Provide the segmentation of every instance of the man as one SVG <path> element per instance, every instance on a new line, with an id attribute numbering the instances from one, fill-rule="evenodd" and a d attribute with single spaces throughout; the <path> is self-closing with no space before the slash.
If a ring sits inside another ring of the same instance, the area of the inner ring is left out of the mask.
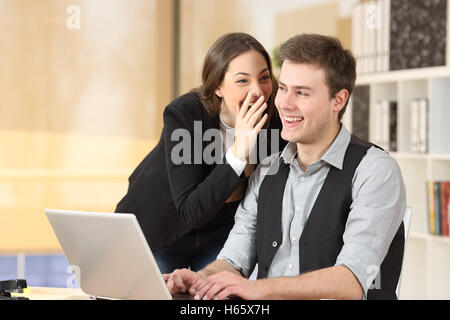
<path id="1" fill-rule="evenodd" d="M 260 166 L 250 180 L 246 196 L 237 210 L 234 227 L 216 261 L 196 273 L 183 269 L 164 276 L 170 291 L 174 293 L 188 292 L 198 299 L 221 299 L 236 296 L 246 299 L 373 299 L 396 299 L 395 291 L 401 270 L 404 242 L 403 216 L 406 209 L 405 188 L 397 162 L 383 150 L 353 137 L 340 122 L 356 80 L 355 61 L 351 53 L 343 49 L 338 39 L 314 34 L 296 35 L 284 43 L 280 48 L 281 71 L 275 103 L 283 123 L 282 138 L 290 142 L 280 154 L 272 155 L 272 167 L 268 170 L 276 170 L 276 174 L 266 174 L 268 169 Z M 257 262 L 258 264 L 258 281 L 247 280 Z M 371 288 L 376 274 L 375 288 Z"/>

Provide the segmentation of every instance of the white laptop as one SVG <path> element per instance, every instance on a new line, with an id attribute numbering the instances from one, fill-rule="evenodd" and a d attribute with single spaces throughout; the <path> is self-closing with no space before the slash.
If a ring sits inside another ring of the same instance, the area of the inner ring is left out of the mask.
<path id="1" fill-rule="evenodd" d="M 103 213 L 45 209 L 45 212 L 66 257 L 73 270 L 78 271 L 77 278 L 81 288 L 88 295 L 101 298 L 168 300 L 172 298 L 136 218 L 133 214 Z"/>

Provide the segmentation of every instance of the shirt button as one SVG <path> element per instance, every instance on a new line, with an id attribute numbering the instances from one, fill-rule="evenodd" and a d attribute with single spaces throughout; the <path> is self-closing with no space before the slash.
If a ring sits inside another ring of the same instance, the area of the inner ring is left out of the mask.
<path id="1" fill-rule="evenodd" d="M 297 241 L 297 237 L 296 236 L 292 236 L 291 239 L 293 242 Z"/>
<path id="2" fill-rule="evenodd" d="M 289 269 L 292 269 L 293 267 L 292 263 L 291 265 L 290 263 L 288 266 Z"/>
<path id="3" fill-rule="evenodd" d="M 275 240 L 272 244 L 273 247 L 277 247 L 277 245 L 278 245 L 276 241 Z"/>
<path id="4" fill-rule="evenodd" d="M 300 209 L 300 206 L 296 206 L 295 209 L 297 211 L 301 210 Z"/>
<path id="5" fill-rule="evenodd" d="M 303 182 L 307 179 L 303 176 L 300 178 L 301 182 Z"/>

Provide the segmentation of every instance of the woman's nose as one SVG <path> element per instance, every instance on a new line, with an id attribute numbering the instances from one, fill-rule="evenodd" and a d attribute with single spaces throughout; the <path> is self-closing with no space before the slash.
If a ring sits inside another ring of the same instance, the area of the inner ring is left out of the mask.
<path id="1" fill-rule="evenodd" d="M 252 89 L 253 99 L 251 100 L 255 100 L 252 102 L 254 102 L 260 97 L 263 95 L 264 95 L 264 93 L 260 85 L 257 84 L 252 87 Z M 265 98 L 267 98 L 266 96 Z"/>

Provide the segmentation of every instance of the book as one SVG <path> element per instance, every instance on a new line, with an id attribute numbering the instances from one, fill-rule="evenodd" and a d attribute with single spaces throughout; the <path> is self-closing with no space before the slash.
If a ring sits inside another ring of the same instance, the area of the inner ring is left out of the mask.
<path id="1" fill-rule="evenodd" d="M 396 152 L 397 150 L 397 102 L 395 101 L 388 101 L 388 114 L 389 118 L 388 122 L 389 132 L 388 139 L 389 151 Z"/>
<path id="2" fill-rule="evenodd" d="M 447 224 L 449 227 L 450 230 L 450 189 L 447 194 L 448 194 L 447 201 Z M 449 186 L 447 190 L 450 188 L 450 186 Z"/>
<path id="3" fill-rule="evenodd" d="M 441 232 L 441 213 L 440 206 L 441 208 L 440 197 L 440 184 L 439 182 L 435 182 L 434 184 L 435 194 L 434 192 L 435 206 L 435 230 L 435 234 L 439 235 L 443 234 Z"/>
<path id="4" fill-rule="evenodd" d="M 425 98 L 420 98 L 419 100 L 418 98 L 419 112 L 419 117 L 418 138 L 418 151 L 421 153 L 427 153 L 428 151 L 428 100 Z"/>
<path id="5" fill-rule="evenodd" d="M 392 100 L 382 99 L 375 102 L 374 118 L 374 142 L 380 147 L 388 151 L 397 151 L 397 102 Z"/>
<path id="6" fill-rule="evenodd" d="M 410 102 L 410 148 L 411 152 L 418 152 L 419 150 L 419 101 L 416 99 L 412 99 Z"/>
<path id="7" fill-rule="evenodd" d="M 429 181 L 428 180 L 427 185 L 428 194 L 427 192 L 428 213 L 428 217 L 427 222 L 428 220 L 428 229 L 430 234 L 436 234 L 435 231 L 435 192 L 434 183 L 433 181 Z"/>
<path id="8" fill-rule="evenodd" d="M 382 51 L 381 66 L 382 66 L 380 71 L 389 71 L 390 57 L 390 24 L 391 4 L 391 0 L 382 0 L 381 5 L 382 14 L 381 25 L 381 35 L 382 41 L 381 39 L 382 44 L 381 53 Z"/>
<path id="9" fill-rule="evenodd" d="M 361 139 L 369 142 L 369 92 L 370 88 L 367 84 L 363 86 L 355 86 L 352 95 L 352 134 Z"/>
<path id="10" fill-rule="evenodd" d="M 420 153 L 428 153 L 428 123 L 429 119 L 428 102 L 427 98 L 416 98 L 411 100 L 410 105 L 410 148 L 411 152 Z"/>
<path id="11" fill-rule="evenodd" d="M 442 229 L 441 234 L 444 236 L 449 236 L 449 219 L 448 215 L 450 195 L 450 182 L 441 182 L 440 191 L 440 195 L 441 221 Z"/>
<path id="12" fill-rule="evenodd" d="M 436 235 L 449 236 L 450 222 L 449 212 L 450 208 L 450 181 L 427 181 L 427 187 L 428 223 L 428 229 L 430 234 Z"/>
<path id="13" fill-rule="evenodd" d="M 390 70 L 396 70 L 437 66 L 446 65 L 446 57 L 447 0 L 423 0 L 419 1 L 403 0 L 391 0 L 390 9 L 390 43 L 389 58 Z"/>
<path id="14" fill-rule="evenodd" d="M 356 69 L 357 75 L 362 75 L 362 47 L 361 49 L 362 37 L 363 32 L 362 23 L 363 19 L 361 18 L 362 10 L 362 6 L 359 2 L 352 7 L 352 51 L 355 57 L 356 63 Z"/>

